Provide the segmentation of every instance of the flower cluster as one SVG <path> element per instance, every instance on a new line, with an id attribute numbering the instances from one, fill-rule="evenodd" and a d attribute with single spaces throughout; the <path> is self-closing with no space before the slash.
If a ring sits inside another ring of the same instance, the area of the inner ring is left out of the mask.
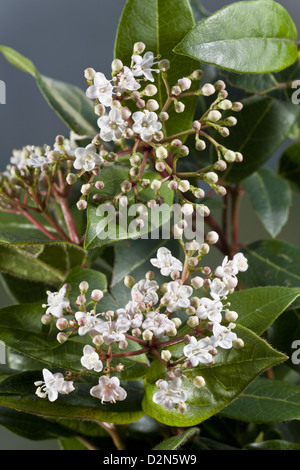
<path id="1" fill-rule="evenodd" d="M 213 365 L 219 349 L 243 348 L 243 341 L 234 331 L 238 314 L 231 310 L 227 297 L 237 285 L 237 274 L 248 269 L 247 261 L 242 253 L 235 254 L 231 260 L 226 257 L 220 266 L 213 271 L 207 268 L 200 269 L 202 276 L 195 275 L 198 268 L 189 261 L 195 257 L 195 251 L 201 252 L 201 247 L 192 242 L 185 254 L 184 264 L 165 247 L 159 248 L 155 257 L 150 260 L 153 265 L 167 281 L 160 284 L 155 280 L 154 271 L 147 272 L 144 278 L 137 281 L 128 274 L 123 281 L 130 290 L 130 297 L 125 307 L 101 312 L 101 304 L 104 294 L 101 290 L 96 289 L 92 291 L 88 300 L 89 283 L 82 281 L 79 286 L 80 294 L 75 302 L 77 310 L 73 310 L 69 299 L 70 285 L 64 285 L 57 293 L 47 292 L 48 298 L 44 307 L 46 311 L 42 318 L 43 324 L 50 324 L 55 319 L 58 331 L 57 340 L 62 344 L 68 340 L 71 335 L 78 335 L 87 338 L 79 362 L 84 369 L 79 372 L 68 371 L 66 381 L 61 374 L 51 374 L 48 370 L 43 370 L 44 382 L 36 382 L 38 396 L 53 401 L 57 398 L 59 393 L 68 393 L 74 390 L 73 382 L 89 371 L 93 371 L 99 374 L 98 384 L 91 388 L 90 393 L 103 403 L 124 400 L 127 395 L 115 373 L 120 373 L 126 368 L 121 359 L 134 355 L 147 354 L 149 361 L 158 360 L 164 365 L 166 375 L 155 383 L 157 388 L 153 395 L 153 402 L 170 410 L 176 410 L 183 414 L 187 408 L 188 394 L 184 381 L 192 381 L 196 387 L 205 387 L 205 379 L 190 372 L 200 364 Z M 172 348 L 176 344 L 181 346 L 179 357 L 173 357 Z M 130 347 L 135 341 L 140 349 Z M 209 232 L 212 239 L 213 232 Z"/>

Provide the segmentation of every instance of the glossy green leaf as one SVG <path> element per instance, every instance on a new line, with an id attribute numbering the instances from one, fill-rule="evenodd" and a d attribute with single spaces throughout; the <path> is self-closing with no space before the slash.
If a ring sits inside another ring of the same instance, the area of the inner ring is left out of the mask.
<path id="1" fill-rule="evenodd" d="M 180 434 L 179 434 L 164 441 L 154 447 L 153 450 L 160 451 L 158 450 L 163 450 L 170 451 L 178 449 L 183 446 L 186 442 L 188 442 L 192 440 L 199 434 L 200 430 L 197 428 L 191 428 Z"/>
<path id="2" fill-rule="evenodd" d="M 136 203 L 135 207 L 128 209 L 134 202 L 134 191 L 132 190 L 127 194 L 129 201 L 129 206 L 126 208 L 118 207 L 115 211 L 111 201 L 111 206 L 112 211 L 105 211 L 105 205 L 100 204 L 96 204 L 92 197 L 95 193 L 93 192 L 90 198 L 87 212 L 88 216 L 87 229 L 85 240 L 85 248 L 90 249 L 108 244 L 114 242 L 124 240 L 131 238 L 138 238 L 142 235 L 147 238 L 148 231 L 154 232 L 153 227 L 156 228 L 170 220 L 170 214 L 167 210 L 162 210 L 162 219 L 156 223 L 151 217 L 152 212 L 148 211 L 149 225 L 145 220 L 145 226 L 141 229 L 135 229 L 134 221 L 140 217 L 135 211 L 140 203 Z M 128 169 L 121 166 L 114 166 L 103 169 L 98 179 L 105 182 L 105 186 L 101 193 L 102 198 L 113 198 L 116 194 L 120 193 L 120 186 L 123 181 L 128 179 Z M 163 183 L 161 187 L 160 193 L 166 205 L 170 206 L 173 201 L 173 192 L 168 188 L 167 183 Z M 147 201 L 151 199 L 155 199 L 155 193 L 151 188 L 143 189 L 139 188 L 139 198 L 143 201 Z M 144 178 L 152 180 L 157 178 L 157 174 L 153 172 L 148 171 L 144 173 Z M 121 212 L 122 216 L 119 223 L 116 217 L 117 210 Z"/>
<path id="3" fill-rule="evenodd" d="M 31 240 L 26 241 L 26 237 L 16 236 L 9 233 L 0 233 L 0 272 L 20 278 L 27 281 L 43 282 L 43 284 L 48 284 L 55 285 L 64 281 L 69 270 L 76 265 L 80 265 L 85 261 L 86 253 L 81 247 L 67 242 L 43 242 L 39 241 L 35 242 Z"/>
<path id="4" fill-rule="evenodd" d="M 253 207 L 260 220 L 267 231 L 272 237 L 276 237 L 288 220 L 290 207 L 292 203 L 292 193 L 289 184 L 282 178 L 276 175 L 276 173 L 269 169 L 263 168 L 251 175 L 243 181 L 243 186 L 248 194 Z"/>
<path id="5" fill-rule="evenodd" d="M 9 47 L 4 46 L 0 46 L 0 51 L 11 64 L 25 72 L 30 74 L 34 77 L 39 88 L 48 103 L 70 129 L 79 135 L 85 135 L 94 136 L 97 131 L 97 127 L 96 122 L 97 118 L 94 113 L 92 102 L 86 98 L 85 94 L 78 87 L 41 75 L 32 62 L 28 59 Z"/>
<path id="6" fill-rule="evenodd" d="M 249 385 L 245 391 L 241 393 L 237 399 L 222 411 L 223 416 L 243 421 L 259 423 L 274 423 L 296 419 L 300 420 L 300 391 L 299 386 L 278 380 L 258 379 Z"/>
<path id="7" fill-rule="evenodd" d="M 286 354 L 289 358 L 286 364 L 298 373 L 299 373 L 300 359 L 300 309 L 295 308 L 287 311 L 272 324 L 268 331 L 268 340 L 278 349 Z"/>
<path id="8" fill-rule="evenodd" d="M 213 64 L 228 70 L 237 72 L 258 74 L 281 70 L 292 64 L 297 60 L 298 52 L 296 44 L 297 33 L 296 28 L 288 12 L 279 4 L 270 0 L 252 0 L 254 1 L 237 2 L 223 8 L 198 24 L 175 48 L 176 53 L 197 59 L 203 62 Z"/>
<path id="9" fill-rule="evenodd" d="M 168 73 L 168 81 L 171 87 L 176 84 L 178 79 L 190 75 L 194 70 L 199 68 L 199 62 L 188 58 L 179 57 L 171 51 L 181 39 L 185 36 L 195 23 L 190 5 L 188 0 L 127 0 L 122 14 L 117 33 L 115 47 L 115 57 L 121 59 L 124 64 L 130 65 L 134 43 L 142 41 L 146 45 L 147 51 L 152 51 L 155 56 L 161 55 L 161 59 L 170 59 L 171 67 Z M 170 107 L 170 118 L 165 125 L 165 132 L 169 136 L 189 128 L 194 116 L 196 101 L 195 96 L 185 100 L 185 112 L 180 114 L 175 113 L 174 108 Z M 161 76 L 154 76 L 156 85 L 159 93 L 155 96 L 162 108 L 166 100 L 167 96 Z"/>
<path id="10" fill-rule="evenodd" d="M 198 424 L 212 416 L 229 404 L 248 386 L 250 382 L 266 369 L 277 363 L 281 362 L 287 358 L 269 346 L 266 342 L 244 327 L 237 326 L 235 330 L 238 336 L 243 339 L 246 346 L 242 349 L 223 350 L 219 348 L 219 353 L 216 357 L 216 362 L 211 366 L 202 365 L 192 369 L 185 370 L 182 386 L 188 394 L 186 414 L 180 414 L 176 410 L 166 411 L 162 406 L 154 404 L 152 398 L 157 388 L 155 384 L 156 380 L 163 377 L 165 372 L 158 360 L 151 365 L 147 379 L 147 384 L 143 406 L 144 412 L 162 423 L 171 426 L 192 426 Z M 206 385 L 200 389 L 195 387 L 189 379 L 198 375 L 204 376 Z M 182 355 L 183 344 L 181 343 L 170 349 L 175 360 Z"/>
<path id="11" fill-rule="evenodd" d="M 245 255 L 248 260 L 249 267 L 246 272 L 240 273 L 239 278 L 242 284 L 246 288 L 273 285 L 289 287 L 300 287 L 300 249 L 286 242 L 275 240 L 262 240 L 248 245 L 244 252 Z"/>
<path id="12" fill-rule="evenodd" d="M 239 316 L 238 321 L 239 324 L 250 329 L 258 335 L 260 335 L 274 322 L 276 318 L 288 308 L 294 300 L 300 296 L 300 289 L 283 287 L 271 286 L 273 287 L 260 287 L 238 291 L 237 291 L 227 297 L 230 304 L 230 309 L 237 312 Z"/>
<path id="13" fill-rule="evenodd" d="M 222 179 L 229 183 L 234 183 L 242 180 L 256 171 L 269 159 L 285 140 L 298 115 L 298 108 L 290 102 L 285 102 L 274 99 L 267 96 L 253 96 L 242 100 L 244 107 L 236 116 L 238 121 L 237 125 L 232 129 L 228 138 L 221 138 L 216 132 L 214 136 L 219 143 L 232 150 L 242 153 L 243 157 L 243 163 L 234 163 L 228 164 L 228 168 L 222 175 Z"/>
<path id="14" fill-rule="evenodd" d="M 300 190 L 300 142 L 296 142 L 286 149 L 282 155 L 280 159 L 278 171 L 280 176 L 281 176 L 290 182 L 295 190 L 299 192 Z"/>
<path id="15" fill-rule="evenodd" d="M 76 390 L 68 395 L 60 395 L 56 401 L 51 403 L 46 399 L 41 399 L 35 394 L 36 388 L 34 382 L 41 379 L 41 373 L 29 371 L 13 375 L 1 382 L 0 387 L 0 405 L 20 411 L 31 413 L 35 415 L 51 418 L 82 419 L 94 421 L 102 421 L 123 424 L 135 421 L 143 415 L 141 408 L 142 390 L 141 385 L 137 382 L 123 384 L 126 389 L 128 395 L 126 400 L 112 404 L 103 404 L 97 399 L 93 397 L 89 393 L 91 386 L 83 384 L 75 384 Z"/>
<path id="16" fill-rule="evenodd" d="M 51 328 L 44 326 L 41 322 L 41 317 L 45 311 L 40 304 L 23 304 L 0 309 L 0 339 L 10 348 L 30 358 L 40 361 L 50 367 L 58 367 L 80 372 L 82 368 L 80 361 L 84 345 L 87 344 L 88 339 L 84 336 L 72 336 L 63 344 L 58 343 L 56 336 L 58 331 L 55 327 Z M 145 355 L 137 355 L 124 358 L 122 361 L 125 367 L 124 371 L 116 374 L 121 380 L 134 380 L 144 376 L 147 370 L 147 367 Z M 128 341 L 128 346 L 125 351 L 137 350 L 141 348 L 136 342 Z M 114 367 L 120 362 L 118 358 L 112 361 L 112 367 Z M 87 372 L 87 375 L 97 376 L 96 372 Z M 118 348 L 114 347 L 113 352 L 119 352 Z"/>

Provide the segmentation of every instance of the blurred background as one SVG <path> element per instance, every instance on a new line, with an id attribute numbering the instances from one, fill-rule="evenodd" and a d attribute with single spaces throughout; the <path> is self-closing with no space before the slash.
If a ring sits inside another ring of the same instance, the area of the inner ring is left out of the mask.
<path id="1" fill-rule="evenodd" d="M 31 0 L 0 0 L 0 44 L 12 47 L 31 60 L 42 74 L 74 84 L 85 90 L 86 84 L 83 74 L 84 68 L 91 67 L 108 75 L 113 57 L 114 40 L 120 15 L 126 0 L 63 0 L 45 0 L 41 1 Z M 4 171 L 13 149 L 29 144 L 35 145 L 52 144 L 57 134 L 68 135 L 68 130 L 52 110 L 48 106 L 37 87 L 33 78 L 13 67 L 0 55 L 0 79 L 6 83 L 6 105 L 0 105 L 0 171 Z M 17 436 L 0 426 L 0 450 L 55 450 L 59 448 L 56 441 L 33 442 Z M 246 196 L 241 207 L 241 239 L 246 243 L 269 236 L 256 217 Z M 299 245 L 300 221 L 299 214 L 300 196 L 295 194 L 289 221 L 280 234 L 280 239 Z M 276 0 L 288 10 L 300 32 L 300 2 L 296 0 Z M 201 0 L 208 11 L 213 12 L 232 2 L 221 0 Z M 0 285 L 0 306 L 10 305 L 11 301 Z M 282 151 L 288 145 L 286 142 L 267 165 L 276 168 L 278 159 Z"/>

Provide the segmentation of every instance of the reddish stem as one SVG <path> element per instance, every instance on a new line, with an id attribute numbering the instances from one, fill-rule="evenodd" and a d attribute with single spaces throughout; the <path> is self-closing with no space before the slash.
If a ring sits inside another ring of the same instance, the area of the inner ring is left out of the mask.
<path id="1" fill-rule="evenodd" d="M 33 224 L 43 233 L 49 238 L 53 240 L 57 240 L 57 238 L 50 232 L 37 221 L 32 215 L 25 211 L 21 213 Z"/>

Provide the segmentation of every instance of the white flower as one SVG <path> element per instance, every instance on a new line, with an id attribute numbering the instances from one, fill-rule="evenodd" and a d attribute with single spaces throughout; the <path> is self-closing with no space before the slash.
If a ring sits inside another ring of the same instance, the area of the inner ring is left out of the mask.
<path id="1" fill-rule="evenodd" d="M 190 302 L 189 297 L 192 295 L 193 291 L 192 287 L 186 285 L 182 285 L 176 281 L 173 281 L 167 284 L 167 292 L 163 297 L 168 301 L 167 305 L 167 309 L 169 312 L 173 312 L 181 308 L 187 308 L 190 306 Z"/>
<path id="2" fill-rule="evenodd" d="M 101 323 L 102 319 L 101 321 L 94 313 L 94 311 L 88 312 L 84 312 L 80 311 L 75 313 L 75 317 L 79 325 L 78 332 L 79 335 L 82 336 L 86 334 L 91 334 L 89 335 L 94 336 L 99 332 L 98 327 Z"/>
<path id="3" fill-rule="evenodd" d="M 131 292 L 132 299 L 135 300 L 135 299 L 140 296 L 137 294 L 141 294 L 141 301 L 145 302 L 146 304 L 150 304 L 155 305 L 158 301 L 158 296 L 156 292 L 157 291 L 159 287 L 156 281 L 152 280 L 152 281 L 144 279 L 142 280 L 141 280 L 132 287 Z"/>
<path id="4" fill-rule="evenodd" d="M 34 383 L 37 387 L 36 393 L 40 398 L 44 398 L 48 397 L 49 401 L 52 402 L 58 398 L 58 394 L 68 394 L 74 390 L 73 382 L 69 381 L 65 381 L 63 375 L 59 373 L 52 374 L 49 370 L 45 369 L 42 370 L 44 381 L 38 381 Z"/>
<path id="5" fill-rule="evenodd" d="M 140 111 L 135 112 L 132 116 L 134 123 L 132 129 L 135 133 L 140 135 L 141 139 L 146 142 L 150 141 L 153 137 L 155 133 L 161 130 L 162 124 L 158 121 L 158 117 L 156 113 L 152 111 L 145 110 L 144 112 Z"/>
<path id="6" fill-rule="evenodd" d="M 86 171 L 91 171 L 97 166 L 102 165 L 104 161 L 102 157 L 97 153 L 96 148 L 93 144 L 90 144 L 84 148 L 80 147 L 76 149 L 74 154 L 75 158 L 73 165 L 75 169 L 80 170 L 84 169 Z"/>
<path id="7" fill-rule="evenodd" d="M 124 333 L 128 331 L 130 327 L 131 323 L 129 319 L 125 316 L 120 315 L 116 321 L 113 321 L 110 319 L 107 321 L 100 320 L 98 326 L 97 324 L 96 329 L 103 337 L 104 343 L 108 345 L 114 342 L 118 342 L 125 341 L 125 337 Z"/>
<path id="8" fill-rule="evenodd" d="M 122 117 L 120 109 L 114 108 L 109 111 L 108 116 L 101 116 L 97 122 L 100 129 L 100 135 L 101 139 L 107 142 L 114 140 L 122 139 L 121 138 L 125 130 L 126 124 Z"/>
<path id="9" fill-rule="evenodd" d="M 162 247 L 158 249 L 157 254 L 157 258 L 150 259 L 151 264 L 156 267 L 160 269 L 161 274 L 165 276 L 169 276 L 173 271 L 182 271 L 183 267 L 181 261 L 172 256 L 171 252 L 166 247 Z"/>
<path id="10" fill-rule="evenodd" d="M 210 293 L 211 297 L 215 300 L 219 300 L 227 296 L 229 292 L 228 287 L 225 283 L 218 278 L 215 278 L 210 284 Z"/>
<path id="11" fill-rule="evenodd" d="M 83 355 L 81 358 L 81 363 L 85 368 L 89 370 L 93 370 L 97 372 L 101 372 L 103 368 L 103 364 L 99 357 L 98 353 L 96 352 L 92 346 L 88 345 L 86 345 L 83 349 Z"/>
<path id="12" fill-rule="evenodd" d="M 151 312 L 149 313 L 148 313 L 145 320 L 142 325 L 143 329 L 145 330 L 149 330 L 158 338 L 159 338 L 165 335 L 166 331 L 170 328 L 174 329 L 174 324 L 165 314 L 161 314 L 156 312 Z"/>
<path id="13" fill-rule="evenodd" d="M 163 380 L 159 380 L 156 384 L 160 391 L 155 392 L 153 396 L 153 403 L 163 406 L 168 410 L 172 410 L 180 403 L 186 401 L 187 395 L 185 391 L 181 387 L 182 383 L 180 378 L 177 377 L 170 382 Z"/>
<path id="14" fill-rule="evenodd" d="M 152 71 L 157 71 L 151 67 L 154 65 L 154 54 L 150 51 L 145 53 L 143 57 L 139 55 L 133 55 L 132 57 L 132 61 L 133 61 L 135 65 L 133 65 L 132 70 L 134 76 L 145 76 L 147 80 L 152 81 L 153 83 L 154 79 L 152 73 Z"/>
<path id="15" fill-rule="evenodd" d="M 197 317 L 201 319 L 207 319 L 214 322 L 220 322 L 222 321 L 222 317 L 221 313 L 223 308 L 223 305 L 221 301 L 208 299 L 210 298 L 202 297 L 204 298 L 199 299 L 200 301 L 198 306 L 196 312 Z"/>
<path id="16" fill-rule="evenodd" d="M 27 164 L 27 162 L 28 152 L 23 148 L 22 150 L 18 150 L 14 149 L 12 153 L 13 153 L 12 157 L 10 159 L 10 163 L 15 166 L 19 169 L 23 169 L 26 168 Z"/>
<path id="17" fill-rule="evenodd" d="M 203 338 L 198 341 L 195 337 L 191 337 L 190 343 L 183 348 L 183 353 L 189 360 L 192 366 L 195 367 L 200 363 L 209 364 L 213 362 L 213 357 L 211 353 L 216 344 L 216 341 L 214 337 L 207 337 Z"/>
<path id="18" fill-rule="evenodd" d="M 91 388 L 90 393 L 92 396 L 101 400 L 101 403 L 108 402 L 114 403 L 117 401 L 121 401 L 126 399 L 127 395 L 126 391 L 120 386 L 120 382 L 118 378 L 114 377 L 110 378 L 106 376 L 99 377 L 99 384 Z"/>
<path id="19" fill-rule="evenodd" d="M 116 313 L 119 317 L 125 316 L 126 319 L 130 321 L 130 328 L 139 328 L 142 324 L 144 317 L 139 308 L 139 304 L 138 303 L 133 301 L 129 301 L 125 307 L 117 310 Z"/>
<path id="20" fill-rule="evenodd" d="M 94 84 L 86 90 L 86 96 L 90 99 L 98 99 L 100 103 L 107 107 L 111 106 L 112 102 L 112 98 L 113 88 L 112 84 L 108 81 L 103 73 L 97 71 L 94 78 Z"/>
<path id="21" fill-rule="evenodd" d="M 32 154 L 29 158 L 26 159 L 26 165 L 35 168 L 41 168 L 44 164 L 48 164 L 51 163 L 47 156 L 41 156 Z"/>
<path id="22" fill-rule="evenodd" d="M 117 90 L 120 94 L 127 90 L 132 91 L 136 91 L 142 86 L 135 80 L 133 72 L 127 67 L 125 65 L 122 72 L 117 75 L 118 81 L 118 85 Z"/>
<path id="23" fill-rule="evenodd" d="M 232 323 L 227 327 L 223 326 L 218 323 L 214 323 L 213 328 L 213 334 L 216 341 L 216 346 L 220 346 L 222 348 L 227 349 L 231 349 L 232 347 L 232 342 L 237 339 L 237 335 L 231 331 L 235 326 L 236 325 Z"/>
<path id="24" fill-rule="evenodd" d="M 229 289 L 236 287 L 238 281 L 236 276 L 240 270 L 242 272 L 248 270 L 248 265 L 247 260 L 242 253 L 237 253 L 232 260 L 228 260 L 227 255 L 224 259 L 221 266 L 218 266 L 215 272 L 215 275 L 223 280 L 223 282 L 227 285 Z"/>
<path id="25" fill-rule="evenodd" d="M 248 262 L 244 255 L 242 253 L 238 253 L 234 255 L 233 260 L 234 263 L 239 272 L 245 272 L 248 268 Z"/>
<path id="26" fill-rule="evenodd" d="M 47 304 L 43 305 L 43 308 L 48 307 L 46 311 L 46 314 L 50 314 L 57 318 L 61 318 L 62 317 L 64 313 L 64 309 L 69 308 L 70 306 L 70 302 L 68 298 L 66 297 L 67 289 L 64 285 L 58 292 L 53 292 L 47 291 L 48 298 L 47 299 Z"/>

